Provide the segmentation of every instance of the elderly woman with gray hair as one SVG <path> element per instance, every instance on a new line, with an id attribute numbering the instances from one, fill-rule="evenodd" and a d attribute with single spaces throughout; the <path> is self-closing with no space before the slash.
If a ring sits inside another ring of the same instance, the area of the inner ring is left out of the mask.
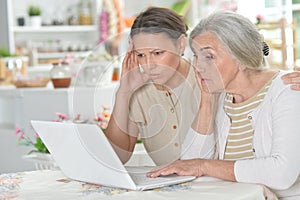
<path id="1" fill-rule="evenodd" d="M 201 101 L 197 115 L 183 145 L 182 159 L 149 173 L 148 177 L 155 177 L 175 173 L 182 175 L 194 175 L 199 177 L 206 175 L 232 181 L 263 184 L 269 187 L 282 199 L 300 199 L 300 181 L 299 177 L 300 165 L 300 158 L 298 154 L 300 145 L 300 102 L 300 93 L 292 90 L 289 85 L 284 85 L 281 79 L 286 71 L 268 69 L 263 66 L 263 40 L 256 28 L 248 19 L 236 13 L 225 11 L 215 13 L 204 19 L 195 27 L 190 36 L 190 42 L 194 55 L 194 68 L 198 82 L 201 88 Z"/>

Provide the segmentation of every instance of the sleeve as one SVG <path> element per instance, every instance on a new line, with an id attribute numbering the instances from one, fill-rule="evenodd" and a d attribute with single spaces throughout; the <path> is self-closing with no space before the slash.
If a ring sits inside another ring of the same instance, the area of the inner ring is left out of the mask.
<path id="1" fill-rule="evenodd" d="M 181 159 L 185 160 L 186 159 L 201 158 L 205 158 L 210 159 L 214 158 L 215 150 L 215 145 L 216 143 L 215 138 L 213 133 L 208 135 L 204 135 L 197 132 L 191 128 L 188 131 L 188 132 L 182 145 L 181 152 Z"/>
<path id="2" fill-rule="evenodd" d="M 293 91 L 287 86 L 278 96 L 271 101 L 272 107 L 271 127 L 272 135 L 272 147 L 270 156 L 249 160 L 240 160 L 235 162 L 234 170 L 237 182 L 250 182 L 263 184 L 273 189 L 283 190 L 292 186 L 299 176 L 300 166 L 300 157 L 298 153 L 300 145 L 300 91 Z"/>

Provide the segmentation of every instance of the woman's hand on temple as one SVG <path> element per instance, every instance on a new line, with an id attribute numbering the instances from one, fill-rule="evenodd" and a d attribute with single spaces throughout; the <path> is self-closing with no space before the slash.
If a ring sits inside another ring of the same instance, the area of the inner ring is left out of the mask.
<path id="1" fill-rule="evenodd" d="M 189 160 L 178 160 L 174 162 L 169 165 L 164 166 L 158 169 L 156 169 L 148 173 L 147 174 L 148 177 L 154 178 L 160 176 L 164 176 L 172 174 L 177 174 L 181 176 L 194 176 L 199 177 L 204 175 L 202 170 L 201 168 L 203 165 L 203 160 L 199 159 L 193 159 Z"/>
<path id="2" fill-rule="evenodd" d="M 296 70 L 292 72 L 284 75 L 282 77 L 283 82 L 286 84 L 292 84 L 291 87 L 291 89 L 296 90 L 300 90 L 300 68 L 298 67 L 294 69 Z"/>
<path id="3" fill-rule="evenodd" d="M 132 92 L 134 91 L 146 83 L 149 79 L 149 75 L 145 73 L 140 70 L 138 60 L 137 62 L 137 57 L 133 51 L 132 45 L 131 45 L 123 61 L 122 66 L 122 71 L 120 83 L 120 89 L 124 92 Z"/>

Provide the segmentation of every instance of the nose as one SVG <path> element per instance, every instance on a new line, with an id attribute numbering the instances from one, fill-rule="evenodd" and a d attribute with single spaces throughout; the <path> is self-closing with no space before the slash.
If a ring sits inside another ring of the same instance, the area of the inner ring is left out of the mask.
<path id="1" fill-rule="evenodd" d="M 205 68 L 204 64 L 200 62 L 195 58 L 194 57 L 192 65 L 195 70 L 200 73 L 204 73 L 206 71 Z"/>
<path id="2" fill-rule="evenodd" d="M 147 55 L 146 58 L 146 64 L 148 65 L 152 63 L 152 59 L 150 55 Z"/>
<path id="3" fill-rule="evenodd" d="M 204 67 L 200 67 L 202 66 L 198 64 L 199 65 L 193 66 L 196 71 L 200 73 L 204 73 L 206 71 Z"/>
<path id="4" fill-rule="evenodd" d="M 155 61 L 154 57 L 153 59 L 151 55 L 147 55 L 145 59 L 145 64 L 148 69 L 151 69 L 155 67 Z"/>

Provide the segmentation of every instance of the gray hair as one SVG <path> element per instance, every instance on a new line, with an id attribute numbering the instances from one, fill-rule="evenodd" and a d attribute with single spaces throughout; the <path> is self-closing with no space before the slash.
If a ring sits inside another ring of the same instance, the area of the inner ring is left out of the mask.
<path id="1" fill-rule="evenodd" d="M 222 43 L 227 51 L 241 64 L 245 65 L 249 69 L 259 70 L 264 69 L 263 60 L 263 39 L 257 29 L 255 25 L 248 19 L 239 14 L 229 11 L 219 11 L 201 20 L 197 26 L 193 29 L 190 35 L 190 44 L 193 38 L 205 32 L 209 32 L 214 34 Z"/>

